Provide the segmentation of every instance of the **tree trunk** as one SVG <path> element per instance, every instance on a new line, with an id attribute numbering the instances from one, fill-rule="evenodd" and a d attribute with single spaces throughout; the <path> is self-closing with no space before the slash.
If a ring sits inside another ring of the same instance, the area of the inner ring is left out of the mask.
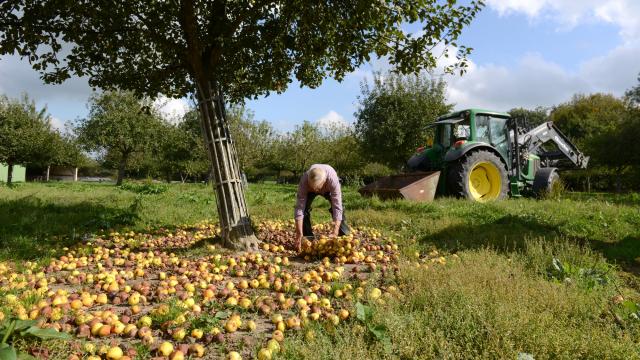
<path id="1" fill-rule="evenodd" d="M 46 170 L 45 181 L 48 182 L 50 177 L 50 165 L 48 165 Z"/>
<path id="2" fill-rule="evenodd" d="M 227 247 L 245 250 L 258 250 L 258 241 L 254 234 L 246 203 L 235 145 L 231 139 L 225 110 L 223 93 L 220 87 L 214 83 L 198 83 L 198 96 L 202 130 L 207 152 L 212 165 L 212 180 L 217 199 L 216 203 L 221 227 L 221 235 Z"/>
<path id="3" fill-rule="evenodd" d="M 9 187 L 12 183 L 13 169 L 14 166 L 13 163 L 8 163 L 7 180 L 7 184 Z"/>
<path id="4" fill-rule="evenodd" d="M 76 166 L 74 169 L 73 181 L 76 182 L 78 181 L 78 169 Z"/>
<path id="5" fill-rule="evenodd" d="M 120 162 L 119 166 L 117 179 L 116 186 L 118 186 L 122 185 L 123 180 L 125 173 L 126 163 L 127 157 L 125 156 L 123 156 Z"/>

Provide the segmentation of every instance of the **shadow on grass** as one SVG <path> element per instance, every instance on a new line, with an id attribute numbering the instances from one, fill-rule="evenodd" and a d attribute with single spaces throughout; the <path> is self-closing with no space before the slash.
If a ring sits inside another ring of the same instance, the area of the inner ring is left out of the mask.
<path id="1" fill-rule="evenodd" d="M 128 208 L 119 208 L 88 202 L 69 204 L 57 204 L 45 201 L 33 196 L 28 196 L 13 200 L 0 200 L 0 247 L 0 260 L 8 259 L 17 260 L 36 259 L 50 255 L 51 250 L 72 245 L 82 240 L 85 234 L 94 233 L 102 229 L 119 229 L 125 226 L 133 225 L 138 218 L 138 211 L 140 207 L 140 201 L 138 197 Z"/>
<path id="2" fill-rule="evenodd" d="M 636 236 L 629 236 L 617 242 L 608 242 L 597 240 L 573 237 L 569 237 L 561 231 L 562 223 L 553 225 L 546 224 L 512 215 L 504 215 L 490 222 L 481 224 L 460 224 L 447 227 L 438 232 L 424 236 L 418 240 L 422 243 L 430 243 L 441 249 L 451 252 L 455 252 L 470 249 L 492 248 L 500 252 L 507 253 L 524 249 L 527 239 L 536 238 L 545 238 L 550 241 L 563 237 L 601 253 L 603 257 L 613 263 L 618 263 L 624 270 L 640 275 L 640 257 L 640 239 Z"/>
<path id="3" fill-rule="evenodd" d="M 458 224 L 447 227 L 438 232 L 423 237 L 419 240 L 424 243 L 433 243 L 439 248 L 452 252 L 470 249 L 477 249 L 489 247 L 502 251 L 509 252 L 523 248 L 525 244 L 525 240 L 532 237 L 553 237 L 561 235 L 556 226 L 550 226 L 533 221 L 524 219 L 511 215 L 504 215 L 494 220 L 487 223 L 477 224 Z"/>

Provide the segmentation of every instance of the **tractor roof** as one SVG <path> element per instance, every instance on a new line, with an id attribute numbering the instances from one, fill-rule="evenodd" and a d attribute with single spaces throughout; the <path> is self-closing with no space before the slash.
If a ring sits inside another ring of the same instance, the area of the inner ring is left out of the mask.
<path id="1" fill-rule="evenodd" d="M 503 112 L 496 111 L 476 108 L 469 108 L 471 109 L 466 109 L 450 113 L 442 116 L 437 119 L 440 120 L 450 118 L 459 117 L 465 113 L 470 112 L 476 114 L 480 113 L 483 114 L 493 115 L 505 117 L 510 117 L 510 114 Z"/>

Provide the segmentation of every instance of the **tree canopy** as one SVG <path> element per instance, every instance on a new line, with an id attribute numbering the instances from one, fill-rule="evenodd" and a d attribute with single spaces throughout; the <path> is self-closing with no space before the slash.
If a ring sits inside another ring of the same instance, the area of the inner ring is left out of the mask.
<path id="1" fill-rule="evenodd" d="M 426 74 L 404 76 L 391 73 L 383 74 L 378 73 L 374 76 L 373 85 L 363 82 L 359 106 L 356 114 L 356 134 L 366 157 L 371 161 L 382 163 L 392 168 L 398 168 L 404 165 L 417 148 L 425 144 L 428 136 L 427 126 L 439 116 L 451 111 L 453 106 L 445 102 L 445 83 Z"/>
<path id="2" fill-rule="evenodd" d="M 547 121 L 548 115 L 548 109 L 540 106 L 533 109 L 518 108 L 514 108 L 509 110 L 509 114 L 514 118 L 518 118 L 526 123 L 521 125 L 528 126 L 532 128 L 543 123 L 543 122 Z"/>
<path id="3" fill-rule="evenodd" d="M 128 89 L 152 96 L 162 93 L 168 96 L 182 97 L 197 91 L 198 80 L 214 80 L 224 85 L 225 92 L 234 100 L 285 90 L 293 75 L 301 86 L 317 87 L 327 75 L 339 79 L 369 59 L 372 54 L 386 57 L 403 72 L 413 72 L 434 67 L 439 53 L 433 54 L 440 44 L 446 56 L 450 55 L 448 45 L 457 46 L 457 60 L 447 70 L 464 69 L 470 49 L 456 42 L 463 29 L 483 6 L 482 1 L 473 0 L 462 6 L 454 1 L 420 0 L 408 1 L 392 0 L 372 2 L 367 0 L 314 2 L 299 0 L 280 2 L 265 0 L 214 1 L 196 0 L 164 1 L 61 0 L 5 0 L 0 5 L 0 54 L 16 53 L 29 59 L 35 69 L 41 71 L 46 82 L 61 82 L 73 75 L 87 76 L 92 87 Z M 405 23 L 420 23 L 423 31 L 417 35 L 404 32 L 400 26 Z"/>
<path id="4" fill-rule="evenodd" d="M 101 94 L 94 94 L 90 100 L 89 106 L 90 110 L 88 118 L 79 120 L 76 129 L 79 142 L 83 144 L 86 150 L 97 152 L 99 156 L 116 164 L 118 171 L 117 185 L 121 185 L 128 162 L 132 156 L 145 151 L 149 151 L 151 144 L 158 144 L 158 139 L 154 139 L 160 124 L 159 116 L 153 113 L 151 101 L 138 99 L 132 92 L 106 92 Z"/>
<path id="5" fill-rule="evenodd" d="M 52 133 L 50 118 L 45 108 L 38 110 L 34 101 L 25 95 L 20 99 L 10 99 L 5 96 L 0 97 L 0 162 L 8 164 L 9 174 L 7 182 L 11 184 L 12 167 L 17 164 L 28 164 L 37 162 L 48 156 L 53 156 L 53 151 L 51 139 Z"/>
<path id="6" fill-rule="evenodd" d="M 636 106 L 640 106 L 640 73 L 638 76 L 638 84 L 630 89 L 626 91 L 625 96 L 631 104 Z"/>
<path id="7" fill-rule="evenodd" d="M 568 136 L 580 146 L 597 134 L 605 132 L 620 125 L 623 119 L 623 115 L 626 110 L 624 102 L 612 95 L 596 93 L 588 95 L 580 94 L 575 95 L 570 101 L 553 107 L 549 118 Z"/>
<path id="8" fill-rule="evenodd" d="M 167 181 L 171 181 L 175 175 L 178 175 L 183 182 L 188 178 L 198 178 L 203 174 L 207 174 L 210 164 L 207 158 L 202 141 L 200 126 L 200 120 L 196 111 L 190 111 L 183 116 L 182 121 L 177 124 L 166 122 L 161 123 L 158 130 L 158 136 L 156 139 L 158 151 L 150 154 L 149 162 L 164 176 Z"/>
<path id="9" fill-rule="evenodd" d="M 263 168 L 270 162 L 273 155 L 272 149 L 275 138 L 276 131 L 268 121 L 257 121 L 253 118 L 253 114 L 243 106 L 232 106 L 228 112 L 228 117 L 230 126 L 230 130 L 235 142 L 238 153 L 240 167 L 244 173 L 254 173 Z"/>

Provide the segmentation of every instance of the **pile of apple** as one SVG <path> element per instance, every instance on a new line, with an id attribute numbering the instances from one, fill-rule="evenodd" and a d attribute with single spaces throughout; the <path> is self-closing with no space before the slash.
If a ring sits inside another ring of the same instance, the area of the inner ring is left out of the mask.
<path id="1" fill-rule="evenodd" d="M 373 229 L 354 229 L 349 236 L 328 238 L 329 225 L 316 225 L 317 241 L 304 241 L 302 254 L 294 259 L 292 222 L 264 221 L 258 225 L 258 235 L 263 244 L 260 252 L 234 253 L 202 242 L 219 235 L 219 228 L 209 221 L 172 230 L 162 229 L 149 233 L 107 232 L 71 249 L 65 249 L 65 254 L 47 263 L 0 264 L 0 293 L 6 294 L 0 301 L 0 322 L 5 318 L 34 319 L 41 326 L 75 334 L 80 350 L 73 353 L 72 358 L 123 360 L 135 358 L 137 346 L 146 346 L 157 358 L 179 360 L 187 357 L 198 358 L 210 353 L 233 349 L 225 355 L 231 359 L 252 358 L 269 359 L 276 353 L 288 332 L 303 331 L 312 338 L 313 333 L 305 328 L 309 322 L 320 321 L 332 327 L 350 318 L 356 299 L 377 300 L 384 293 L 393 294 L 396 288 L 376 287 L 369 283 L 369 273 L 380 268 L 383 276 L 391 269 L 397 269 L 398 253 L 396 244 Z M 203 248 L 194 255 L 180 256 L 178 252 L 195 246 Z"/>

